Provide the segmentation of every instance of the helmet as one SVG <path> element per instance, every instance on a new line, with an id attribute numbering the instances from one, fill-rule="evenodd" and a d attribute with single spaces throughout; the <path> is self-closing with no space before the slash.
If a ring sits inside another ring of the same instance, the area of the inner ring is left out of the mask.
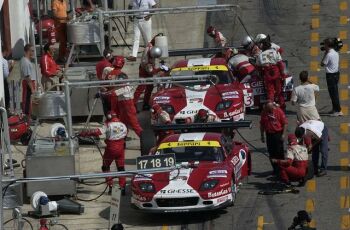
<path id="1" fill-rule="evenodd" d="M 66 137 L 66 131 L 64 127 L 59 127 L 56 132 L 57 136 L 64 137 L 62 138 Z"/>
<path id="2" fill-rule="evenodd" d="M 207 34 L 214 34 L 216 29 L 214 28 L 216 27 L 210 26 L 207 28 Z"/>
<path id="3" fill-rule="evenodd" d="M 200 109 L 197 114 L 199 119 L 203 120 L 207 119 L 208 115 L 208 111 L 204 109 Z"/>
<path id="4" fill-rule="evenodd" d="M 251 37 L 249 36 L 245 36 L 242 41 L 241 44 L 242 46 L 246 48 L 250 46 L 250 45 L 253 41 Z"/>
<path id="5" fill-rule="evenodd" d="M 162 110 L 161 106 L 158 104 L 154 104 L 152 107 L 152 113 L 160 113 Z"/>
<path id="6" fill-rule="evenodd" d="M 264 34 L 258 34 L 255 39 L 255 42 L 258 43 L 259 43 L 263 40 L 267 38 L 268 37 Z"/>
<path id="7" fill-rule="evenodd" d="M 113 118 L 116 118 L 117 116 L 117 114 L 113 111 L 108 111 L 107 114 L 107 119 L 110 120 Z"/>
<path id="8" fill-rule="evenodd" d="M 110 49 L 106 48 L 103 52 L 103 56 L 107 59 L 111 59 L 113 57 L 112 55 L 113 51 Z"/>
<path id="9" fill-rule="evenodd" d="M 125 63 L 124 57 L 122 56 L 116 56 L 113 61 L 112 65 L 117 68 L 123 68 L 123 67 Z"/>
<path id="10" fill-rule="evenodd" d="M 157 58 L 161 57 L 162 53 L 162 51 L 159 47 L 153 46 L 150 51 L 150 56 L 153 58 Z"/>

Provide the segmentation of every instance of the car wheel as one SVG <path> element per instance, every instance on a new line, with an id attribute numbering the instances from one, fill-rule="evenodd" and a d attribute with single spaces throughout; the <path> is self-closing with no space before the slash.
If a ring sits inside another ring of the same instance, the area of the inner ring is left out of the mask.
<path id="1" fill-rule="evenodd" d="M 140 141 L 141 152 L 141 156 L 148 155 L 152 147 L 153 148 L 156 144 L 156 139 L 155 135 L 153 131 L 149 129 L 145 129 L 147 130 L 143 130 L 141 134 Z"/>
<path id="2" fill-rule="evenodd" d="M 236 186 L 235 181 L 233 177 L 232 180 L 232 184 L 231 189 L 232 199 L 231 206 L 235 206 L 234 205 L 236 199 L 237 191 L 237 184 Z"/>

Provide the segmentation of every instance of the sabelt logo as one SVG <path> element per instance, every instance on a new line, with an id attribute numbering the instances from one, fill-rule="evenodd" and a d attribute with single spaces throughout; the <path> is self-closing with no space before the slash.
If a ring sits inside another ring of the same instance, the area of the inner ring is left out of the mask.
<path id="1" fill-rule="evenodd" d="M 209 192 L 208 194 L 208 198 L 213 198 L 224 195 L 229 194 L 227 193 L 231 192 L 231 188 L 229 187 L 225 189 L 221 189 L 220 191 L 216 192 Z"/>
<path id="2" fill-rule="evenodd" d="M 168 190 L 163 189 L 165 190 L 160 190 L 160 193 L 163 194 L 187 194 L 194 193 L 194 190 L 192 189 L 166 189 Z"/>

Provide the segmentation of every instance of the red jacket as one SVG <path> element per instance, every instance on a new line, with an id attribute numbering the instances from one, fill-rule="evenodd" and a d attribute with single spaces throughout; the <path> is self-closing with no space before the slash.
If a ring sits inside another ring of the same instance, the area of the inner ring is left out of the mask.
<path id="1" fill-rule="evenodd" d="M 266 133 L 272 133 L 281 132 L 288 121 L 284 113 L 280 108 L 276 107 L 275 109 L 274 107 L 272 114 L 269 113 L 265 111 L 262 112 L 261 117 L 260 124 Z"/>
<path id="2" fill-rule="evenodd" d="M 46 53 L 41 57 L 40 61 L 41 71 L 42 76 L 47 77 L 52 77 L 58 74 L 57 73 L 57 72 L 60 68 L 56 63 L 52 56 L 48 53 Z"/>
<path id="3" fill-rule="evenodd" d="M 96 73 L 97 77 L 99 80 L 103 80 L 102 77 L 103 72 L 104 68 L 109 67 L 113 66 L 112 65 L 106 58 L 104 58 L 96 64 Z"/>

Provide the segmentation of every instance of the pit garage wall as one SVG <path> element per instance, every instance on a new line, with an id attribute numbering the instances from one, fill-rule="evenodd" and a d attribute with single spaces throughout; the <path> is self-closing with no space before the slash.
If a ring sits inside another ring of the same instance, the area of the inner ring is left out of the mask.
<path id="1" fill-rule="evenodd" d="M 4 69 L 0 68 L 0 106 L 4 106 L 5 102 L 4 96 L 4 92 L 3 75 L 3 70 Z M 2 41 L 0 38 L 0 53 L 2 56 L 1 46 L 2 48 Z M 0 0 L 0 9 L 2 8 L 3 2 L 5 0 Z"/>
<path id="2" fill-rule="evenodd" d="M 29 43 L 30 21 L 29 7 L 28 6 L 29 0 L 11 0 L 7 2 L 9 2 L 10 32 L 11 36 L 11 40 L 12 54 L 14 59 L 18 59 L 22 57 L 24 53 L 23 48 L 25 44 Z"/>

